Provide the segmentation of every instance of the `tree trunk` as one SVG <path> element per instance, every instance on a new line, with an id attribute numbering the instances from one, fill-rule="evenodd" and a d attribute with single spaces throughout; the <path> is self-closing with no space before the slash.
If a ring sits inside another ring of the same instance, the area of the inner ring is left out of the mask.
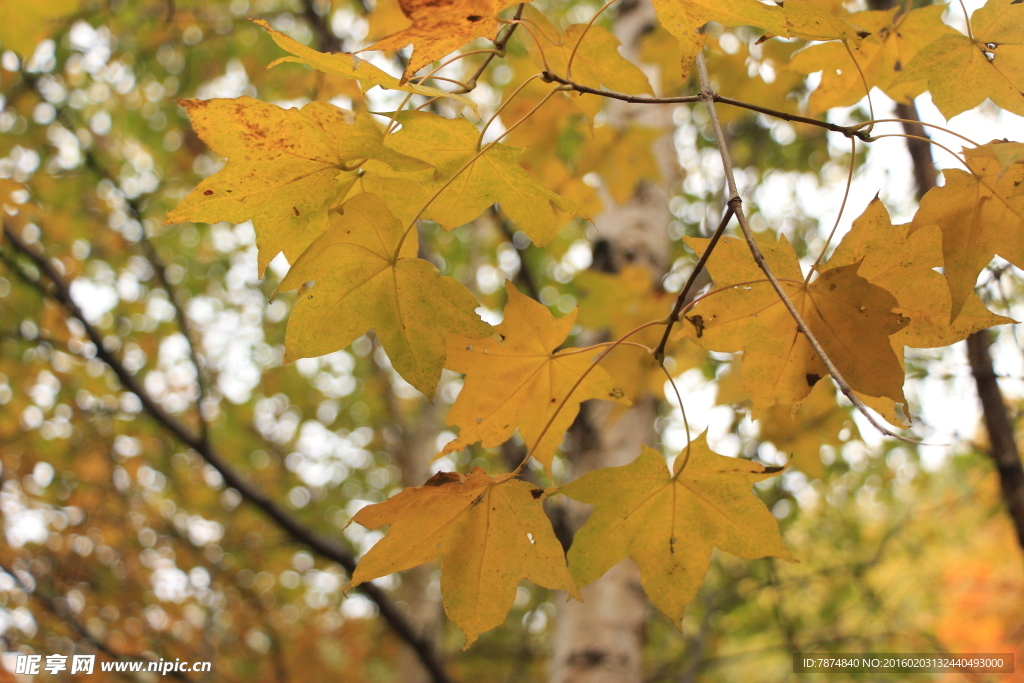
<path id="1" fill-rule="evenodd" d="M 585 602 L 570 601 L 559 604 L 553 639 L 550 679 L 553 683 L 640 683 L 643 672 L 642 650 L 649 607 L 642 589 L 638 569 L 631 560 L 624 560 L 595 582 L 581 590 Z M 651 105 L 633 120 L 642 125 L 664 130 L 666 135 L 653 146 L 664 180 L 660 183 L 641 183 L 628 203 L 616 207 L 606 192 L 603 198 L 609 209 L 595 221 L 599 238 L 594 245 L 594 268 L 614 273 L 629 264 L 646 266 L 658 280 L 666 272 L 665 256 L 668 252 L 667 229 L 671 216 L 667 207 L 672 185 L 679 175 L 672 137 L 672 107 Z M 599 402 L 584 404 L 571 432 L 568 454 L 574 478 L 597 468 L 626 465 L 638 455 L 641 444 L 657 445 L 658 436 L 653 426 L 658 415 L 658 401 L 649 396 L 637 402 L 627 413 L 611 421 L 612 404 Z M 615 30 L 627 58 L 634 55 L 641 37 L 653 24 L 656 18 L 649 0 L 627 0 L 620 7 Z M 591 507 L 563 499 L 566 526 L 574 531 L 586 520 Z M 616 125 L 623 118 L 611 107 L 607 125 Z"/>

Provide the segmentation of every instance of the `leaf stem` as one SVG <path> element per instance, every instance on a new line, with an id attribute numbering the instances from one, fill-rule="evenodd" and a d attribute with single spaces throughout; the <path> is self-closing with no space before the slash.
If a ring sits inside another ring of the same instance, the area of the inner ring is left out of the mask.
<path id="1" fill-rule="evenodd" d="M 474 89 L 477 85 L 477 81 L 495 57 L 505 55 L 505 50 L 508 42 L 515 31 L 524 10 L 525 3 L 520 3 L 517 7 L 509 28 L 505 33 L 497 37 L 494 41 L 494 54 L 489 55 L 466 82 L 466 86 L 462 94 L 467 93 Z"/>
<path id="2" fill-rule="evenodd" d="M 862 123 L 852 127 L 855 130 L 863 128 L 875 123 L 892 122 L 896 122 L 922 126 L 936 129 L 961 139 L 976 147 L 980 146 L 978 143 L 967 137 L 952 130 L 939 125 L 928 123 L 922 121 L 902 118 L 885 118 L 883 119 L 876 119 Z"/>
<path id="3" fill-rule="evenodd" d="M 814 263 L 808 272 L 804 280 L 804 285 L 807 285 L 815 270 L 824 257 L 827 250 L 836 232 L 844 212 L 851 188 L 855 169 L 856 153 L 856 138 L 851 137 L 851 155 L 849 172 L 842 202 L 834 224 L 827 238 Z"/>

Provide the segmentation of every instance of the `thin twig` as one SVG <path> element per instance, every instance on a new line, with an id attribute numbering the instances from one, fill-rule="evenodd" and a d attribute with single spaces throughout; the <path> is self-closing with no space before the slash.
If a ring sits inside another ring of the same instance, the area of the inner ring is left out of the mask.
<path id="1" fill-rule="evenodd" d="M 17 251 L 27 257 L 53 285 L 48 287 L 36 280 L 33 284 L 40 292 L 53 298 L 72 316 L 79 320 L 96 349 L 96 356 L 112 370 L 125 389 L 136 395 L 145 411 L 179 440 L 198 454 L 222 476 L 227 485 L 237 490 L 242 497 L 263 512 L 295 541 L 308 547 L 319 556 L 340 565 L 350 574 L 356 569 L 355 557 L 343 546 L 309 528 L 280 506 L 258 487 L 241 476 L 212 447 L 166 411 L 155 401 L 115 355 L 104 346 L 102 333 L 91 324 L 71 297 L 68 285 L 45 257 L 20 239 L 5 222 L 2 232 Z M 396 633 L 415 653 L 435 683 L 451 683 L 435 648 L 419 635 L 407 618 L 383 591 L 372 583 L 364 583 L 357 588 L 377 605 L 381 615 Z"/>
<path id="2" fill-rule="evenodd" d="M 504 56 L 506 47 L 508 42 L 515 31 L 524 10 L 525 3 L 519 3 L 511 24 L 506 32 L 498 37 L 494 42 L 495 53 L 488 56 L 467 81 L 464 93 L 467 93 L 476 87 L 477 81 L 495 57 L 500 56 Z"/>
<path id="3" fill-rule="evenodd" d="M 704 101 L 704 94 L 669 97 L 655 97 L 626 94 L 582 85 L 547 70 L 542 76 L 546 81 L 558 83 L 571 90 L 587 94 L 591 94 L 635 104 L 658 104 L 691 103 Z M 817 126 L 850 137 L 856 137 L 867 142 L 869 134 L 854 127 L 843 126 L 825 121 L 791 114 L 722 96 L 716 93 L 710 93 L 714 101 L 720 103 L 745 109 L 783 120 Z"/>
<path id="4" fill-rule="evenodd" d="M 707 247 L 703 252 L 679 294 L 672 311 L 669 316 L 668 323 L 661 339 L 654 352 L 654 356 L 659 364 L 663 366 L 665 348 L 674 325 L 679 320 L 681 312 L 685 305 L 693 287 L 734 214 L 733 206 L 729 204 Z"/>

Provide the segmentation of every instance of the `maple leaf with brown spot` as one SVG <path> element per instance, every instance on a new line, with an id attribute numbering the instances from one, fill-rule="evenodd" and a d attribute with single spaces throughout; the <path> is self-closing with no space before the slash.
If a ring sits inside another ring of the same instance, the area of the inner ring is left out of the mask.
<path id="1" fill-rule="evenodd" d="M 688 336 L 707 350 L 730 352 L 745 351 L 743 385 L 752 400 L 754 417 L 773 404 L 797 405 L 829 371 L 798 328 L 794 320 L 749 253 L 745 241 L 723 237 L 707 264 L 716 289 L 735 285 L 698 302 L 686 316 L 687 323 L 676 337 Z M 795 253 L 784 236 L 777 245 L 761 245 L 767 262 L 814 335 L 852 388 L 859 393 L 904 402 L 902 388 L 904 372 L 888 338 L 910 322 L 894 311 L 899 303 L 891 294 L 857 274 L 859 264 L 845 265 L 822 272 L 817 279 L 807 285 Z M 687 238 L 686 242 L 700 254 L 709 240 Z"/>
<path id="2" fill-rule="evenodd" d="M 258 271 L 261 277 L 270 261 L 281 251 L 293 262 L 324 229 L 326 217 L 321 211 L 331 200 L 340 200 L 355 182 L 358 175 L 345 164 L 370 158 L 406 172 L 429 167 L 425 162 L 405 156 L 383 145 L 383 128 L 367 114 L 356 114 L 325 102 L 313 102 L 300 109 L 286 109 L 248 97 L 233 99 L 187 100 L 179 103 L 187 109 L 194 130 L 213 151 L 228 160 L 223 169 L 203 181 L 166 216 L 166 223 L 193 221 L 211 223 L 253 221 L 258 249 Z M 320 212 L 319 220 L 311 224 L 311 217 Z"/>
<path id="3" fill-rule="evenodd" d="M 403 12 L 412 22 L 411 26 L 384 38 L 370 46 L 365 50 L 395 50 L 413 43 L 414 51 L 401 79 L 403 84 L 422 67 L 457 50 L 477 37 L 493 37 L 501 26 L 497 19 L 498 12 L 515 3 L 504 0 L 399 0 Z"/>
<path id="4" fill-rule="evenodd" d="M 517 583 L 524 578 L 551 590 L 563 590 L 579 600 L 579 593 L 567 569 L 563 552 L 542 507 L 545 491 L 507 474 L 492 478 L 478 466 L 468 476 L 450 472 L 437 473 L 421 487 L 408 488 L 385 502 L 362 508 L 351 520 L 373 530 L 391 525 L 387 535 L 360 560 L 351 579 L 350 587 L 441 558 L 441 593 L 446 614 L 466 634 L 465 650 L 481 633 L 502 624 L 515 599 Z"/>
<path id="5" fill-rule="evenodd" d="M 578 414 L 580 402 L 593 398 L 624 401 L 622 392 L 602 367 L 593 368 L 562 406 L 569 391 L 590 367 L 601 350 L 567 349 L 555 352 L 575 323 L 576 311 L 558 320 L 541 304 L 520 293 L 510 282 L 506 281 L 507 302 L 504 321 L 495 328 L 501 339 L 470 340 L 456 335 L 449 336 L 446 367 L 466 375 L 465 383 L 448 416 L 448 424 L 460 428 L 459 437 L 446 445 L 440 455 L 460 450 L 478 441 L 485 447 L 499 446 L 517 430 L 550 475 L 551 463 L 564 434 Z M 540 435 L 550 420 L 550 427 Z"/>
<path id="6" fill-rule="evenodd" d="M 811 113 L 820 113 L 834 107 L 853 105 L 866 95 L 864 80 L 868 90 L 876 86 L 898 101 L 910 101 L 926 89 L 927 85 L 924 81 L 901 81 L 901 85 L 893 85 L 919 51 L 939 36 L 956 34 L 954 30 L 941 21 L 946 5 L 934 5 L 905 12 L 902 7 L 856 13 L 850 16 L 850 21 L 870 31 L 871 35 L 858 44 L 849 44 L 849 50 L 840 41 L 816 44 L 796 54 L 787 68 L 803 73 L 823 72 L 821 82 L 808 99 Z"/>

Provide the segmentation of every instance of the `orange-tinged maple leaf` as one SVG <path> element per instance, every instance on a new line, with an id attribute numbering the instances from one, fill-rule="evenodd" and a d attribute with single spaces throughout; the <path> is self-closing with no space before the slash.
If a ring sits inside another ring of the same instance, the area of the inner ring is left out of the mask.
<path id="1" fill-rule="evenodd" d="M 466 635 L 465 650 L 481 633 L 502 624 L 514 601 L 518 582 L 524 578 L 551 590 L 564 590 L 579 600 L 578 590 L 566 566 L 563 551 L 542 508 L 544 491 L 506 474 L 493 479 L 478 467 L 467 476 L 450 472 L 436 474 L 422 486 L 407 489 L 384 502 L 361 509 L 352 520 L 372 530 L 391 525 L 387 535 L 360 560 L 351 579 L 351 586 L 441 558 L 441 592 L 446 613 Z"/>
<path id="2" fill-rule="evenodd" d="M 283 251 L 292 262 L 323 230 L 325 216 L 310 220 L 330 202 L 343 196 L 356 180 L 356 172 L 347 169 L 346 163 L 371 158 L 407 172 L 428 167 L 425 162 L 405 156 L 383 145 L 383 130 L 368 114 L 355 114 L 325 102 L 313 102 L 300 109 L 287 109 L 246 97 L 234 99 L 183 100 L 195 132 L 217 154 L 227 159 L 226 165 L 214 175 L 204 180 L 167 215 L 166 223 L 192 221 L 212 223 L 223 221 L 238 223 L 253 220 L 259 253 L 258 266 L 260 277 L 273 257 Z"/>
<path id="3" fill-rule="evenodd" d="M 573 499 L 596 506 L 594 512 L 576 535 L 568 554 L 570 572 L 580 587 L 593 582 L 627 555 L 639 565 L 643 587 L 651 601 L 677 625 L 682 618 L 686 606 L 700 586 L 709 567 L 713 547 L 747 559 L 771 556 L 793 560 L 782 540 L 775 518 L 751 490 L 753 483 L 777 474 L 783 468 L 767 467 L 751 461 L 714 454 L 702 433 L 676 459 L 671 471 L 662 453 L 643 445 L 639 456 L 629 465 L 592 471 L 558 490 Z"/>
<path id="4" fill-rule="evenodd" d="M 850 16 L 852 22 L 872 33 L 858 44 L 850 44 L 850 53 L 840 42 L 829 42 L 814 45 L 796 54 L 789 64 L 789 68 L 802 73 L 823 72 L 821 82 L 810 96 L 809 108 L 812 113 L 820 113 L 834 107 L 852 105 L 867 95 L 861 77 L 861 71 L 868 88 L 878 87 L 895 100 L 911 100 L 926 89 L 926 83 L 909 81 L 894 87 L 894 82 L 920 50 L 939 36 L 955 34 L 954 30 L 942 22 L 942 15 L 947 5 L 935 5 L 904 12 L 902 7 L 857 13 Z"/>
<path id="5" fill-rule="evenodd" d="M 303 357 L 319 356 L 341 349 L 369 330 L 374 329 L 395 369 L 414 387 L 431 397 L 445 362 L 445 337 L 450 332 L 473 338 L 488 336 L 493 330 L 474 313 L 478 301 L 459 281 L 441 275 L 433 264 L 416 257 L 418 244 L 415 229 L 402 241 L 404 227 L 377 196 L 363 193 L 346 202 L 339 213 L 333 212 L 326 231 L 296 261 L 278 288 L 285 291 L 315 280 L 315 285 L 300 296 L 288 322 L 285 341 L 285 363 Z"/>
<path id="6" fill-rule="evenodd" d="M 706 264 L 717 288 L 738 285 L 707 297 L 692 308 L 677 338 L 686 335 L 708 350 L 728 352 L 745 351 L 743 385 L 752 400 L 754 417 L 773 404 L 799 404 L 828 370 L 798 329 L 794 320 L 754 262 L 743 239 L 723 238 Z M 894 311 L 899 303 L 890 293 L 857 274 L 858 264 L 837 267 L 821 273 L 816 280 L 805 286 L 800 264 L 785 236 L 777 245 L 761 245 L 765 258 L 799 312 L 837 368 L 856 392 L 904 403 L 902 388 L 904 372 L 888 338 L 907 325 L 908 321 Z M 700 254 L 708 240 L 690 238 L 685 241 Z"/>
<path id="7" fill-rule="evenodd" d="M 571 388 L 590 367 L 601 350 L 566 349 L 555 351 L 568 335 L 575 322 L 575 311 L 560 319 L 554 317 L 547 308 L 519 292 L 511 282 L 505 281 L 508 301 L 503 322 L 494 329 L 502 339 L 473 340 L 454 335 L 449 336 L 446 367 L 466 375 L 464 386 L 448 416 L 448 424 L 460 428 L 459 437 L 446 445 L 440 455 L 460 450 L 478 441 L 485 447 L 501 445 L 517 428 L 536 459 L 550 472 L 551 463 L 564 434 L 575 419 L 582 401 L 593 398 L 623 400 L 623 394 L 602 367 L 592 369 L 561 408 L 562 403 Z M 541 432 L 550 420 L 552 424 L 541 437 Z"/>
<path id="8" fill-rule="evenodd" d="M 954 169 L 944 169 L 945 185 L 931 189 L 924 197 L 911 225 L 911 232 L 936 224 L 941 231 L 944 273 L 952 296 L 951 318 L 958 316 L 971 298 L 978 276 L 996 254 L 1019 267 L 1024 267 L 1024 193 L 1021 189 L 1024 179 L 1024 165 L 1015 163 L 1006 168 L 991 151 L 987 154 L 982 147 L 965 155 L 970 172 Z"/>
<path id="9" fill-rule="evenodd" d="M 972 37 L 959 34 L 942 36 L 921 50 L 896 81 L 894 85 L 927 79 L 933 101 L 942 114 L 948 119 L 981 103 L 986 97 L 1002 108 L 1024 116 L 1024 5 L 1018 0 L 989 0 L 983 7 L 975 11 L 970 20 Z"/>
<path id="10" fill-rule="evenodd" d="M 397 172 L 376 161 L 363 167 L 367 172 L 361 181 L 365 189 L 383 197 L 394 214 L 403 220 L 411 220 L 426 206 L 420 217 L 434 220 L 448 230 L 468 223 L 497 201 L 503 211 L 538 246 L 548 245 L 562 223 L 556 210 L 584 217 L 582 210 L 569 200 L 550 191 L 519 165 L 517 158 L 522 150 L 499 143 L 494 145 L 473 161 L 478 153 L 479 130 L 466 119 L 450 119 L 427 112 L 402 112 L 397 118 L 402 127 L 398 132 L 387 136 L 386 145 L 397 152 L 427 162 L 435 168 L 413 174 Z"/>
<path id="11" fill-rule="evenodd" d="M 413 43 L 414 51 L 401 79 L 403 84 L 422 67 L 457 50 L 478 37 L 494 37 L 500 26 L 496 16 L 501 10 L 515 3 L 504 0 L 399 0 L 402 11 L 412 22 L 411 26 L 382 39 L 365 49 L 370 50 L 395 50 Z"/>

